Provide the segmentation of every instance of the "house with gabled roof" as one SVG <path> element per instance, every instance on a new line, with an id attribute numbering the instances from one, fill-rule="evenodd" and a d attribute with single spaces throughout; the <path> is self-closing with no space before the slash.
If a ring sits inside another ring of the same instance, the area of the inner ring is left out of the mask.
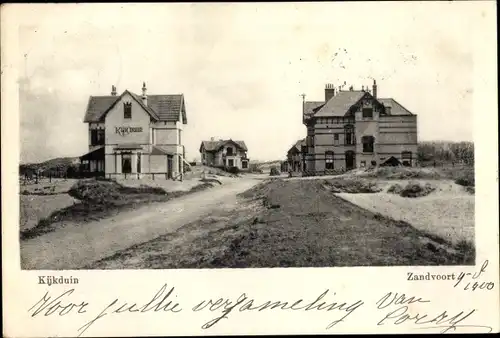
<path id="1" fill-rule="evenodd" d="M 144 82 L 141 96 L 126 89 L 121 95 L 117 95 L 116 87 L 112 86 L 111 95 L 103 96 L 90 96 L 85 113 L 84 120 L 88 127 L 89 152 L 80 157 L 83 170 L 91 175 L 97 175 L 109 177 L 137 178 L 155 176 L 174 179 L 182 176 L 184 170 L 185 156 L 185 151 L 182 140 L 183 127 L 187 124 L 186 105 L 183 94 L 167 95 L 149 95 Z"/>
<path id="2" fill-rule="evenodd" d="M 245 170 L 249 169 L 249 162 L 250 160 L 247 155 L 248 149 L 244 141 L 228 139 L 224 140 L 220 139 L 216 141 L 214 137 L 209 141 L 202 141 L 199 149 L 201 156 L 202 164 L 205 165 L 214 167 L 227 168 L 236 167 L 241 170 Z"/>
<path id="3" fill-rule="evenodd" d="M 283 169 L 286 171 L 301 172 L 306 169 L 306 157 L 305 159 L 306 151 L 306 140 L 304 137 L 303 139 L 297 140 L 291 148 L 287 152 L 287 159 Z"/>
<path id="4" fill-rule="evenodd" d="M 377 85 L 374 79 L 372 90 L 364 86 L 359 90 L 355 90 L 352 86 L 347 90 L 327 84 L 325 88 L 325 101 L 303 101 L 302 117 L 303 123 L 307 128 L 306 147 L 306 165 L 308 173 L 313 175 L 338 171 L 343 171 L 363 167 L 376 167 L 380 165 L 396 165 L 415 166 L 417 149 L 417 116 L 393 98 L 377 98 Z"/>

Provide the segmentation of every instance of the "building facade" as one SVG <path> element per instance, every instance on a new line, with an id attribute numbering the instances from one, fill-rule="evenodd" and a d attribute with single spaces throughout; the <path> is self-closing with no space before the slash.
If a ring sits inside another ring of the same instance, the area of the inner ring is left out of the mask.
<path id="1" fill-rule="evenodd" d="M 183 94 L 175 95 L 148 95 L 145 83 L 143 83 L 141 96 L 126 90 L 118 97 L 114 85 L 110 96 L 91 96 L 88 102 L 84 122 L 88 124 L 89 139 L 89 152 L 80 158 L 84 171 L 92 175 L 111 177 L 138 178 L 154 176 L 176 179 L 182 176 L 184 170 L 185 152 L 182 140 L 183 127 L 187 124 L 186 107 Z"/>
<path id="2" fill-rule="evenodd" d="M 249 159 L 247 156 L 248 149 L 244 141 L 224 140 L 216 140 L 212 138 L 210 141 L 202 141 L 200 146 L 201 160 L 203 165 L 215 167 L 228 167 L 226 168 L 236 167 L 241 170 L 245 170 L 249 169 Z"/>
<path id="3" fill-rule="evenodd" d="M 393 98 L 377 98 L 377 82 L 374 80 L 372 92 L 368 88 L 356 91 L 352 87 L 345 91 L 340 88 L 336 89 L 333 85 L 325 85 L 325 100 L 321 102 L 315 101 L 303 101 L 303 122 L 307 129 L 306 143 L 307 147 L 306 162 L 307 170 L 311 175 L 339 171 L 344 171 L 356 168 L 394 165 L 415 166 L 417 149 L 417 116 L 405 108 Z"/>
<path id="4" fill-rule="evenodd" d="M 301 139 L 296 142 L 287 152 L 287 160 L 284 164 L 282 171 L 286 171 L 301 172 L 307 169 L 306 162 L 306 156 L 307 150 L 306 143 L 306 139 Z"/>

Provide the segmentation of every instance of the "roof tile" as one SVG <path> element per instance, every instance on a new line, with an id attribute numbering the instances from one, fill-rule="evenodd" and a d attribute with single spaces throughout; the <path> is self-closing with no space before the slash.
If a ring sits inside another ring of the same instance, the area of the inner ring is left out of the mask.
<path id="1" fill-rule="evenodd" d="M 142 99 L 139 95 L 129 92 L 149 114 L 161 121 L 179 121 L 179 114 L 182 113 L 184 123 L 187 123 L 187 119 L 185 111 L 185 106 L 183 94 L 165 95 L 147 95 L 147 107 L 142 103 Z M 101 122 L 106 112 L 121 96 L 90 96 L 84 120 L 84 122 Z"/>
<path id="2" fill-rule="evenodd" d="M 233 142 L 239 146 L 239 147 L 245 151 L 249 150 L 248 149 L 244 141 L 226 140 L 219 140 L 215 141 L 202 141 L 202 145 L 201 144 L 200 149 L 201 152 L 201 145 L 203 146 L 206 151 L 215 151 L 219 150 L 222 146 L 229 142 Z"/>
<path id="3" fill-rule="evenodd" d="M 353 105 L 361 99 L 366 93 L 365 91 L 340 91 L 334 96 L 320 109 L 314 114 L 315 117 L 334 116 L 344 116 L 351 107 Z"/>

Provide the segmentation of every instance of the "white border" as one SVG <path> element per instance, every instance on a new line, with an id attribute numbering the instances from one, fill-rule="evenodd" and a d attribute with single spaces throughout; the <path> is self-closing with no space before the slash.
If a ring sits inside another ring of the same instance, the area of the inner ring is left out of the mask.
<path id="1" fill-rule="evenodd" d="M 495 333 L 499 331 L 498 252 L 499 247 L 498 226 L 498 137 L 497 128 L 498 117 L 495 3 L 476 1 L 470 15 L 476 31 L 474 63 L 474 136 L 476 152 L 476 230 L 477 264 L 489 259 L 488 271 L 481 276 L 481 280 L 495 282 L 495 288 L 488 292 L 484 290 L 466 291 L 455 288 L 448 282 L 406 282 L 406 272 L 454 273 L 478 271 L 478 267 L 456 267 L 327 268 L 249 269 L 138 271 L 70 271 L 50 273 L 44 270 L 43 275 L 71 275 L 81 280 L 72 296 L 73 301 L 85 300 L 90 303 L 88 312 L 82 315 L 72 314 L 62 317 L 30 318 L 27 309 L 48 289 L 37 284 L 39 271 L 20 271 L 18 232 L 18 195 L 19 129 L 17 74 L 18 26 L 32 15 L 42 15 L 47 8 L 40 5 L 4 5 L 1 10 L 2 104 L 2 229 L 4 334 L 13 337 L 76 336 L 78 328 L 100 312 L 104 306 L 115 298 L 132 302 L 145 302 L 165 283 L 175 287 L 175 301 L 181 302 L 185 310 L 178 314 L 162 313 L 107 315 L 85 333 L 94 336 L 250 334 L 343 333 L 419 333 L 418 325 L 376 325 L 388 313 L 376 309 L 375 303 L 385 292 L 396 292 L 431 300 L 428 304 L 414 303 L 408 309 L 413 313 L 436 315 L 445 310 L 452 314 L 477 309 L 476 313 L 467 320 L 467 324 L 490 326 Z M 326 330 L 326 325 L 342 316 L 334 311 L 292 311 L 232 312 L 229 317 L 208 330 L 201 329 L 202 325 L 221 313 L 197 312 L 188 311 L 197 301 L 209 298 L 228 297 L 235 301 L 243 292 L 260 303 L 270 300 L 294 301 L 302 298 L 312 300 L 327 289 L 337 294 L 327 297 L 327 301 L 337 300 L 351 302 L 361 299 L 365 304 L 333 329 Z M 47 290 L 56 293 L 66 289 L 53 286 Z M 469 328 L 462 332 L 482 332 L 480 328 Z"/>

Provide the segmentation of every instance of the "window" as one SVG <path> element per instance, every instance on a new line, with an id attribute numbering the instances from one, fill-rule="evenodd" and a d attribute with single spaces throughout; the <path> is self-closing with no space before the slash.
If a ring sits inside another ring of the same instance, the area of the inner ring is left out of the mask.
<path id="1" fill-rule="evenodd" d="M 402 154 L 402 158 L 405 159 L 410 159 L 411 161 L 412 156 L 412 152 L 410 151 L 403 151 Z"/>
<path id="2" fill-rule="evenodd" d="M 325 154 L 325 168 L 326 170 L 330 170 L 334 169 L 334 152 L 330 151 L 326 151 Z"/>
<path id="3" fill-rule="evenodd" d="M 105 141 L 105 130 L 103 129 L 94 129 L 92 130 L 91 131 L 91 145 L 103 145 L 105 144 L 104 139 Z"/>
<path id="4" fill-rule="evenodd" d="M 411 166 L 412 156 L 412 152 L 410 151 L 403 151 L 401 155 L 403 161 L 403 165 L 406 166 Z"/>
<path id="5" fill-rule="evenodd" d="M 363 118 L 372 118 L 373 116 L 373 109 L 371 108 L 363 108 L 362 110 L 362 114 Z"/>
<path id="6" fill-rule="evenodd" d="M 372 136 L 363 136 L 362 140 L 363 148 L 363 152 L 366 153 L 373 153 L 374 149 L 374 137 Z"/>
<path id="7" fill-rule="evenodd" d="M 132 104 L 129 102 L 125 102 L 124 105 L 124 119 L 131 119 L 132 117 Z"/>
<path id="8" fill-rule="evenodd" d="M 131 167 L 132 169 L 131 162 L 131 153 L 122 153 L 122 173 L 131 173 Z"/>
<path id="9" fill-rule="evenodd" d="M 227 156 L 233 156 L 233 149 L 232 147 L 228 147 L 226 153 Z"/>
<path id="10" fill-rule="evenodd" d="M 97 132 L 97 144 L 99 145 L 103 145 L 105 144 L 104 139 L 105 141 L 105 130 L 103 129 L 99 129 Z"/>
<path id="11" fill-rule="evenodd" d="M 228 165 L 229 167 L 233 167 L 234 165 L 234 160 L 233 159 L 229 159 L 228 161 Z"/>
<path id="12" fill-rule="evenodd" d="M 248 167 L 248 162 L 246 161 L 242 161 L 242 169 L 247 169 Z"/>
<path id="13" fill-rule="evenodd" d="M 137 173 L 141 173 L 141 153 L 139 153 L 141 152 L 137 153 Z"/>
<path id="14" fill-rule="evenodd" d="M 336 133 L 334 135 L 334 145 L 338 145 L 339 143 L 339 135 L 340 134 Z"/>
<path id="15" fill-rule="evenodd" d="M 205 160 L 205 155 L 206 157 L 205 153 L 202 153 L 202 159 Z"/>
<path id="16" fill-rule="evenodd" d="M 351 125 L 347 125 L 344 129 L 345 135 L 345 145 L 351 145 L 355 144 L 354 129 L 355 128 Z"/>
<path id="17" fill-rule="evenodd" d="M 97 130 L 93 129 L 92 131 L 91 129 L 91 145 L 96 145 L 97 143 Z"/>
<path id="18" fill-rule="evenodd" d="M 314 136 L 307 136 L 307 146 L 310 147 L 314 147 Z"/>

